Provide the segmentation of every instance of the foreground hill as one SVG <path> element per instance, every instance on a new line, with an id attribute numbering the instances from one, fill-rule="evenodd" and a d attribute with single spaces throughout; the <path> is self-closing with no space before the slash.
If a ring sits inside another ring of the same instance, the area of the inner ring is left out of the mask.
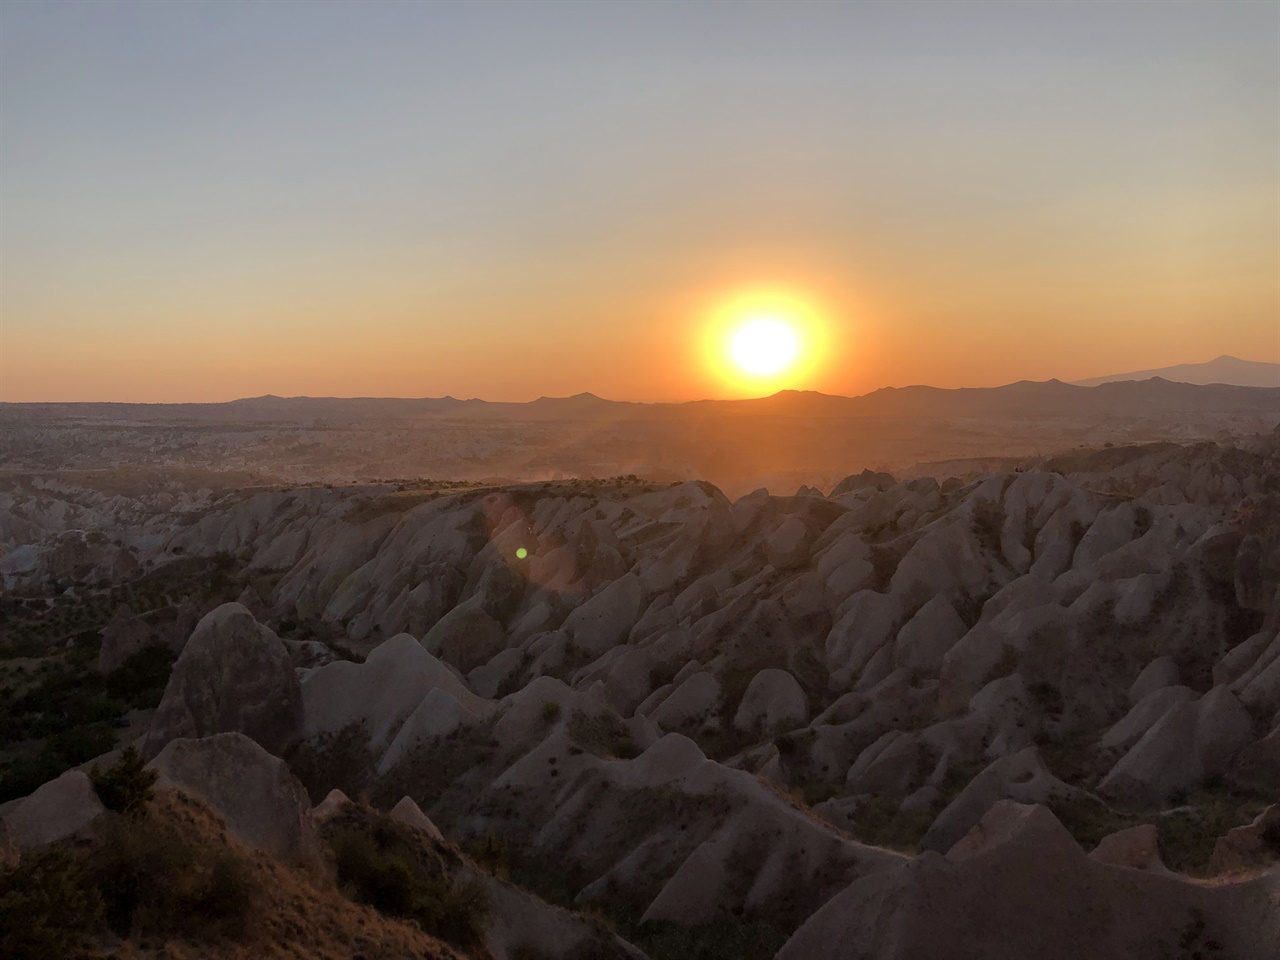
<path id="1" fill-rule="evenodd" d="M 472 489 L 303 488 L 156 502 L 38 484 L 14 494 L 6 516 L 12 596 L 5 631 L 25 670 L 7 674 L 16 698 L 9 757 L 58 746 L 50 761 L 80 762 L 45 710 L 71 676 L 131 703 L 126 734 L 155 765 L 231 735 L 288 764 L 287 788 L 319 806 L 334 788 L 390 811 L 405 799 L 477 864 L 563 906 L 597 911 L 650 957 L 1061 957 L 1272 956 L 1280 929 L 1280 497 L 1280 433 L 1240 443 L 1117 447 L 1040 461 L 1015 471 L 942 482 L 863 472 L 821 492 L 779 498 L 760 491 L 731 500 L 709 483 L 561 482 Z M 0 809 L 13 830 L 37 820 L 31 798 Z M 76 512 L 109 519 L 97 534 L 56 525 Z M 161 680 L 136 693 L 147 656 L 162 662 Z M 230 799 L 187 783 L 231 823 Z M 495 926 L 485 948 L 503 956 Z"/>

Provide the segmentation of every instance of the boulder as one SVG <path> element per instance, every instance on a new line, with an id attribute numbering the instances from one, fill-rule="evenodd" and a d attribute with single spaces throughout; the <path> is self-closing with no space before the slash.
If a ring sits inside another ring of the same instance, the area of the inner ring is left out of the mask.
<path id="1" fill-rule="evenodd" d="M 311 814 L 316 821 L 322 822 L 341 810 L 352 802 L 341 789 L 333 788 L 324 798 L 321 802 L 312 809 Z"/>
<path id="2" fill-rule="evenodd" d="M 205 616 L 197 626 L 175 664 L 144 744 L 144 756 L 153 757 L 172 739 L 202 737 L 225 732 L 240 732 L 261 744 L 269 752 L 281 754 L 296 742 L 302 729 L 303 707 L 301 691 L 287 648 L 270 629 L 259 624 L 242 605 L 225 603 Z"/>
<path id="3" fill-rule="evenodd" d="M 1112 833 L 1104 837 L 1090 854 L 1092 859 L 1105 864 L 1143 870 L 1161 870 L 1165 869 L 1159 855 L 1157 828 L 1151 824 L 1143 824 Z"/>
<path id="4" fill-rule="evenodd" d="M 895 666 L 905 668 L 927 676 L 937 676 L 947 653 L 966 633 L 968 628 L 945 597 L 939 595 L 930 599 L 898 633 L 893 647 Z"/>
<path id="5" fill-rule="evenodd" d="M 1029 747 L 1017 753 L 996 760 L 977 775 L 936 818 L 920 842 L 921 849 L 946 852 L 970 831 L 996 803 L 1006 799 L 1024 803 L 1042 803 L 1051 799 L 1081 796 L 1082 792 L 1058 780 L 1043 765 L 1035 748 Z"/>
<path id="6" fill-rule="evenodd" d="M 199 739 L 181 738 L 170 741 L 147 767 L 158 772 L 157 787 L 178 789 L 203 801 L 223 818 L 230 832 L 244 844 L 286 861 L 314 867 L 322 863 L 321 844 L 316 832 L 306 791 L 282 760 L 268 753 L 258 743 L 239 733 L 222 733 Z"/>
<path id="7" fill-rule="evenodd" d="M 18 849 L 23 851 L 57 841 L 77 833 L 105 811 L 88 775 L 80 771 L 69 771 L 44 784 L 26 798 L 5 807 L 4 820 Z"/>
<path id="8" fill-rule="evenodd" d="M 809 553 L 808 540 L 809 532 L 804 522 L 799 517 L 794 516 L 785 518 L 772 533 L 764 540 L 763 547 L 767 562 L 779 570 L 787 570 L 801 565 L 807 560 Z"/>
<path id="9" fill-rule="evenodd" d="M 507 635 L 501 624 L 477 603 L 469 601 L 452 610 L 437 622 L 422 640 L 422 645 L 428 652 L 465 673 L 483 665 L 507 647 Z"/>
<path id="10" fill-rule="evenodd" d="M 647 717 L 665 729 L 684 726 L 702 721 L 712 714 L 719 699 L 721 688 L 717 679 L 708 671 L 698 671 L 685 678 Z"/>
<path id="11" fill-rule="evenodd" d="M 792 674 L 784 670 L 769 668 L 759 672 L 753 677 L 744 694 L 733 721 L 734 727 L 740 730 L 750 730 L 757 726 L 766 731 L 772 731 L 784 724 L 801 725 L 808 719 L 808 705 L 804 692 Z"/>
<path id="12" fill-rule="evenodd" d="M 1280 804 L 1272 804 L 1263 810 L 1250 824 L 1234 828 L 1217 840 L 1210 861 L 1210 872 L 1217 874 L 1267 868 L 1280 859 Z"/>
<path id="13" fill-rule="evenodd" d="M 1180 681 L 1179 669 L 1172 657 L 1162 656 L 1152 661 L 1144 668 L 1131 686 L 1129 692 L 1130 704 L 1136 704 L 1156 690 L 1177 685 Z"/>
<path id="14" fill-rule="evenodd" d="M 574 644 L 584 650 L 593 658 L 598 657 L 611 648 L 625 642 L 641 611 L 643 592 L 639 577 L 632 572 L 609 584 L 577 608 L 565 619 L 562 629 L 569 634 Z"/>
<path id="15" fill-rule="evenodd" d="M 439 844 L 444 842 L 443 836 L 436 826 L 410 797 L 404 796 L 392 809 L 389 813 L 390 818 L 424 832 Z"/>
<path id="16" fill-rule="evenodd" d="M 1228 773 L 1228 781 L 1239 790 L 1253 792 L 1265 796 L 1280 796 L 1280 725 L 1271 733 L 1241 750 L 1232 763 Z"/>
<path id="17" fill-rule="evenodd" d="M 1185 686 L 1166 686 L 1150 692 L 1134 705 L 1130 711 L 1103 735 L 1099 745 L 1104 749 L 1129 749 L 1176 704 L 1187 702 L 1193 702 L 1197 699 L 1195 691 Z"/>

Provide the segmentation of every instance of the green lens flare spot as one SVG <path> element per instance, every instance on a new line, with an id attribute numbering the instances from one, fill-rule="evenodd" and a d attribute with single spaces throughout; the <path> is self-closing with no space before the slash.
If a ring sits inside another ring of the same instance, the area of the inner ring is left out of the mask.
<path id="1" fill-rule="evenodd" d="M 528 554 L 528 550 L 523 547 L 519 547 L 516 551 L 516 557 L 521 560 L 527 558 Z"/>

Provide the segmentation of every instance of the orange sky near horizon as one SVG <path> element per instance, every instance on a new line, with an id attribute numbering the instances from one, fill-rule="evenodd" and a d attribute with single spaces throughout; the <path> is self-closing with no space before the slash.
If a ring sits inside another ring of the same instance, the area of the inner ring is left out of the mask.
<path id="1" fill-rule="evenodd" d="M 0 401 L 222 401 L 256 395 L 455 397 L 520 401 L 587 391 L 618 400 L 674 400 L 757 395 L 785 387 L 856 396 L 887 385 L 992 386 L 1019 380 L 1071 380 L 1231 356 L 1280 363 L 1280 7 L 1264 5 L 716 5 L 64 4 L 0 6 Z M 788 379 L 734 378 L 705 349 L 725 304 L 758 290 L 783 291 L 808 307 L 823 340 Z"/>

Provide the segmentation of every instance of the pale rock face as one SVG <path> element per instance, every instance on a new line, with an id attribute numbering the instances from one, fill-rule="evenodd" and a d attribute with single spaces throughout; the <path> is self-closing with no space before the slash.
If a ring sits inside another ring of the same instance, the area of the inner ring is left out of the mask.
<path id="1" fill-rule="evenodd" d="M 303 738 L 310 741 L 324 734 L 335 734 L 353 724 L 363 724 L 375 751 L 381 752 L 402 724 L 422 702 L 433 688 L 441 688 L 462 702 L 475 697 L 449 668 L 430 654 L 412 636 L 401 634 L 382 643 L 371 652 L 363 664 L 336 660 L 309 673 L 302 683 L 304 711 Z"/>
<path id="2" fill-rule="evenodd" d="M 1254 665 L 1243 674 L 1231 687 L 1238 692 L 1241 701 L 1256 712 L 1266 716 L 1274 715 L 1280 708 L 1280 633 L 1274 640 L 1262 651 Z"/>
<path id="3" fill-rule="evenodd" d="M 1168 586 L 1169 577 L 1164 574 L 1144 573 L 1123 582 L 1124 588 L 1112 613 L 1118 622 L 1130 624 L 1141 624 L 1152 615 L 1155 603 L 1161 594 Z"/>
<path id="4" fill-rule="evenodd" d="M 499 653 L 485 665 L 476 668 L 466 675 L 468 684 L 480 697 L 493 699 L 502 685 L 519 670 L 524 661 L 525 652 L 517 648 L 510 648 Z"/>
<path id="5" fill-rule="evenodd" d="M 1248 672 L 1252 678 L 1254 668 L 1258 663 L 1271 660 L 1269 649 L 1276 635 L 1271 631 L 1264 630 L 1252 636 L 1226 653 L 1213 669 L 1213 678 L 1215 685 L 1232 684 Z"/>
<path id="6" fill-rule="evenodd" d="M 825 642 L 826 659 L 835 684 L 842 685 L 858 674 L 882 645 L 890 641 L 902 615 L 901 602 L 893 595 L 864 590 L 851 597 L 845 613 L 833 627 Z"/>
<path id="7" fill-rule="evenodd" d="M 378 773 L 385 773 L 412 753 L 414 747 L 421 743 L 448 735 L 459 729 L 472 726 L 488 718 L 495 709 L 491 703 L 473 695 L 460 696 L 458 691 L 434 687 L 426 695 L 397 731 L 377 765 Z"/>
<path id="8" fill-rule="evenodd" d="M 894 664 L 927 676 L 937 676 L 947 651 L 964 636 L 968 629 L 949 602 L 943 596 L 935 596 L 925 604 L 899 632 L 894 644 Z"/>
<path id="9" fill-rule="evenodd" d="M 781 724 L 801 724 L 808 719 L 807 699 L 802 688 L 792 675 L 784 670 L 769 668 L 761 671 L 754 676 L 748 686 L 733 720 L 734 727 L 740 730 L 747 730 L 758 726 L 765 731 L 777 729 Z"/>
<path id="10" fill-rule="evenodd" d="M 698 926 L 712 922 L 717 915 L 721 890 L 727 879 L 724 853 L 718 847 L 725 846 L 721 837 L 704 842 L 684 861 L 647 908 L 641 922 L 664 920 L 691 926 Z"/>
<path id="11" fill-rule="evenodd" d="M 437 622 L 422 640 L 422 645 L 428 652 L 465 673 L 485 664 L 507 647 L 507 637 L 502 625 L 480 606 L 478 602 L 470 601 L 456 607 Z"/>
<path id="12" fill-rule="evenodd" d="M 118 668 L 132 655 L 150 645 L 160 642 L 150 627 L 123 605 L 117 611 L 111 622 L 101 631 L 102 640 L 97 663 L 98 672 L 105 674 L 110 673 Z"/>
<path id="13" fill-rule="evenodd" d="M 1142 797 L 1162 804 L 1175 792 L 1192 786 L 1207 776 L 1224 773 L 1232 760 L 1251 740 L 1252 722 L 1247 712 L 1226 686 L 1218 686 L 1196 702 L 1180 701 L 1165 712 L 1115 765 L 1098 786 L 1099 793 L 1120 798 Z"/>
<path id="14" fill-rule="evenodd" d="M 312 809 L 311 816 L 318 822 L 323 822 L 352 802 L 341 789 L 334 788 L 325 796 L 323 800 Z"/>
<path id="15" fill-rule="evenodd" d="M 300 863 L 315 868 L 322 862 L 321 844 L 313 822 L 306 792 L 284 762 L 266 752 L 261 746 L 239 733 L 223 733 L 202 739 L 173 739 L 147 766 L 158 773 L 157 788 L 172 787 L 199 798 L 223 817 L 230 832 L 245 844 L 287 861 Z"/>
<path id="16" fill-rule="evenodd" d="M 1217 874 L 1266 869 L 1280 859 L 1280 854 L 1274 838 L 1280 831 L 1280 805 L 1272 804 L 1263 810 L 1250 824 L 1234 828 L 1216 842 L 1210 861 L 1210 872 Z"/>
<path id="17" fill-rule="evenodd" d="M 700 671 L 687 677 L 647 716 L 665 730 L 693 723 L 712 714 L 720 695 L 720 684 L 710 672 Z"/>
<path id="18" fill-rule="evenodd" d="M 1035 957 L 1041 960 L 1123 960 L 1159 956 L 1160 944 L 1177 944 L 1190 928 L 1219 943 L 1223 955 L 1249 960 L 1269 960 L 1280 925 L 1263 880 L 1233 890 L 1180 883 L 1153 870 L 1141 871 L 1103 864 L 1086 856 L 1047 809 L 999 802 L 945 858 L 928 853 L 887 866 L 857 879 L 809 917 L 777 954 L 777 960 L 916 960 L 947 957 Z"/>
<path id="19" fill-rule="evenodd" d="M 424 832 L 439 844 L 444 842 L 443 836 L 436 826 L 410 797 L 405 796 L 393 807 L 389 814 L 392 819 Z"/>
<path id="20" fill-rule="evenodd" d="M 1252 791 L 1265 796 L 1280 796 L 1280 721 L 1276 721 L 1272 730 L 1267 736 L 1247 746 L 1237 755 L 1228 772 L 1229 781 L 1239 789 Z"/>
<path id="21" fill-rule="evenodd" d="M 622 716 L 631 716 L 637 707 L 651 693 L 650 678 L 651 671 L 658 661 L 649 649 L 627 645 L 613 648 L 598 660 L 575 675 L 573 681 L 575 686 L 589 685 L 597 680 L 603 681 L 607 698 L 611 706 Z"/>
<path id="22" fill-rule="evenodd" d="M 802 519 L 793 516 L 784 520 L 764 542 L 765 555 L 768 562 L 777 569 L 782 570 L 798 567 L 808 559 L 808 530 Z"/>
<path id="23" fill-rule="evenodd" d="M 27 797 L 5 807 L 4 820 L 18 849 L 23 851 L 57 841 L 76 834 L 105 811 L 89 778 L 85 773 L 72 770 L 43 785 Z"/>
<path id="24" fill-rule="evenodd" d="M 269 751 L 282 753 L 297 741 L 302 727 L 303 704 L 300 688 L 287 648 L 270 629 L 257 623 L 247 609 L 238 604 L 224 604 L 202 618 L 175 664 L 144 745 L 144 756 L 155 756 L 171 739 L 207 736 L 224 732 L 240 732 L 259 742 Z"/>
<path id="25" fill-rule="evenodd" d="M 903 796 L 919 784 L 922 775 L 932 768 L 931 756 L 927 746 L 918 735 L 895 730 L 887 733 L 862 752 L 849 771 L 846 780 L 850 792 Z"/>
<path id="26" fill-rule="evenodd" d="M 616 580 L 574 610 L 565 621 L 563 628 L 576 645 L 593 657 L 598 657 L 611 648 L 625 641 L 641 610 L 643 595 L 640 579 L 633 572 Z"/>
<path id="27" fill-rule="evenodd" d="M 1154 691 L 1164 688 L 1178 685 L 1180 681 L 1180 674 L 1176 663 L 1171 656 L 1163 656 L 1155 659 L 1145 667 L 1128 691 L 1131 704 L 1137 704 Z"/>
<path id="28" fill-rule="evenodd" d="M 1126 715 L 1104 734 L 1098 745 L 1104 749 L 1127 749 L 1134 745 L 1140 738 L 1176 704 L 1195 701 L 1198 695 L 1186 686 L 1162 686 L 1143 697 Z"/>
<path id="29" fill-rule="evenodd" d="M 1160 859 L 1157 828 L 1151 824 L 1142 824 L 1107 835 L 1090 854 L 1090 858 L 1104 864 L 1142 870 L 1165 871 Z"/>
<path id="30" fill-rule="evenodd" d="M 1034 747 L 1030 747 L 1014 755 L 998 759 L 976 776 L 938 816 L 921 841 L 921 849 L 945 852 L 963 837 L 999 801 L 1008 799 L 1023 803 L 1040 803 L 1056 797 L 1063 798 L 1078 796 L 1081 792 L 1057 779 L 1044 768 Z"/>

